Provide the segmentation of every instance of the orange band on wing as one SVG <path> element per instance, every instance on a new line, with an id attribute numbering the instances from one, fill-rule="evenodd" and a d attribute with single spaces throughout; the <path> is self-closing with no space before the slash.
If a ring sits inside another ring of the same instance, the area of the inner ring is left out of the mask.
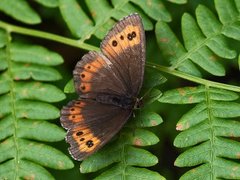
<path id="1" fill-rule="evenodd" d="M 84 93 L 89 92 L 91 91 L 92 87 L 91 88 L 91 83 L 82 82 L 80 85 L 80 91 Z"/>
<path id="2" fill-rule="evenodd" d="M 103 47 L 103 50 L 113 55 L 114 55 L 112 51 L 113 50 L 116 52 L 114 53 L 120 54 L 126 49 L 130 47 L 132 47 L 141 43 L 140 32 L 139 26 L 138 26 L 129 25 L 125 27 L 122 32 L 119 33 L 109 39 L 108 44 L 105 44 L 107 45 Z"/>
<path id="3" fill-rule="evenodd" d="M 76 141 L 79 146 L 78 147 L 80 151 L 80 152 L 84 152 L 87 153 L 93 151 L 101 142 L 99 138 L 95 136 L 94 135 L 89 128 L 85 127 L 78 131 L 75 130 L 75 132 L 72 136 L 75 141 Z"/>
<path id="4" fill-rule="evenodd" d="M 100 70 L 103 66 L 105 62 L 102 58 L 98 57 L 89 63 L 85 64 L 84 69 L 89 70 L 87 71 L 95 72 L 99 71 L 99 68 Z"/>

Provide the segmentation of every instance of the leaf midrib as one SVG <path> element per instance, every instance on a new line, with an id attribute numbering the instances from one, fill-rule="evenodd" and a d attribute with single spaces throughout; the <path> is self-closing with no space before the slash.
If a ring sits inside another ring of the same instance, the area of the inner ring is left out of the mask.
<path id="1" fill-rule="evenodd" d="M 15 150 L 15 159 L 14 157 L 15 165 L 14 178 L 15 180 L 18 179 L 19 175 L 19 162 L 20 162 L 18 154 L 19 150 L 17 135 L 18 119 L 17 121 L 16 112 L 16 102 L 15 104 L 16 97 L 14 92 L 15 86 L 13 78 L 12 69 L 12 64 L 10 50 L 11 36 L 9 32 L 7 34 L 7 38 L 6 51 L 7 57 L 6 55 L 8 66 L 7 73 L 9 78 L 10 86 L 10 93 L 9 91 L 11 102 L 10 100 L 11 106 L 10 104 L 11 109 L 11 113 L 13 117 L 13 124 L 14 128 L 13 133 L 13 138 Z"/>
<path id="2" fill-rule="evenodd" d="M 208 118 L 209 125 L 211 130 L 210 131 L 211 135 L 210 133 L 210 144 L 211 148 L 210 155 L 210 165 L 211 171 L 210 176 L 212 180 L 216 179 L 215 178 L 214 167 L 213 168 L 214 164 L 214 163 L 216 156 L 216 155 L 214 151 L 216 145 L 215 144 L 215 139 L 216 135 L 215 137 L 214 124 L 214 119 L 211 106 L 210 91 L 209 87 L 207 86 L 205 86 L 206 91 L 205 95 L 207 108 Z"/>

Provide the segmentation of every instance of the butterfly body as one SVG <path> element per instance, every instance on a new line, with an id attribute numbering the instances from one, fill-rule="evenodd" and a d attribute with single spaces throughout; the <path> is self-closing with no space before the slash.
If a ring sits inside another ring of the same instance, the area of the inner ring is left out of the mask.
<path id="1" fill-rule="evenodd" d="M 68 130 L 66 140 L 71 145 L 69 151 L 73 158 L 77 160 L 82 160 L 96 151 L 108 142 L 123 126 L 132 114 L 133 110 L 141 105 L 141 99 L 137 98 L 142 85 L 144 73 L 145 59 L 145 38 L 144 31 L 140 16 L 136 14 L 132 14 L 122 19 L 111 29 L 102 42 L 100 48 L 102 52 L 97 52 L 91 51 L 82 57 L 82 58 L 77 64 L 73 72 L 74 83 L 76 91 L 79 95 L 79 99 L 72 101 L 62 108 L 60 121 L 63 127 Z"/>
<path id="2" fill-rule="evenodd" d="M 133 109 L 135 103 L 134 98 L 125 96 L 114 95 L 110 94 L 101 94 L 97 96 L 96 99 L 97 102 L 105 104 L 109 104 L 113 105 L 126 109 Z"/>

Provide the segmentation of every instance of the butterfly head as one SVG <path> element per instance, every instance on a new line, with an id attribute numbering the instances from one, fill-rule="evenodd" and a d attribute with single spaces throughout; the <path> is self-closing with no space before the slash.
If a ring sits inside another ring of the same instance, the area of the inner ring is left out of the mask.
<path id="1" fill-rule="evenodd" d="M 142 108 L 144 104 L 143 103 L 143 98 L 142 97 L 140 98 L 135 98 L 134 109 L 138 109 Z"/>

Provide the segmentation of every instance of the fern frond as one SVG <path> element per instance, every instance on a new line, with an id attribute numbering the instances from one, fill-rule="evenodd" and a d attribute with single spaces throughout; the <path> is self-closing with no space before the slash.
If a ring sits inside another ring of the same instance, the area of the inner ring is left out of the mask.
<path id="1" fill-rule="evenodd" d="M 174 145 L 177 147 L 184 148 L 189 147 L 189 149 L 184 152 L 176 159 L 175 164 L 176 166 L 183 167 L 198 166 L 193 169 L 185 173 L 181 178 L 184 179 L 216 179 L 220 178 L 229 179 L 240 179 L 240 164 L 234 161 L 235 159 L 239 159 L 240 143 L 233 139 L 240 137 L 240 123 L 233 119 L 240 116 L 240 104 L 232 101 L 238 99 L 238 95 L 232 92 L 220 89 L 212 88 L 205 86 L 201 86 L 197 87 L 188 87 L 171 90 L 166 92 L 159 100 L 161 102 L 179 104 L 188 104 L 199 103 L 186 114 L 184 114 L 177 124 L 177 130 L 183 131 L 175 138 Z"/>
<path id="2" fill-rule="evenodd" d="M 239 20 L 238 18 L 240 10 L 238 5 L 237 7 L 237 1 L 230 1 L 226 0 L 222 1 L 216 0 L 215 3 L 219 18 L 219 19 L 206 7 L 202 5 L 199 5 L 196 10 L 196 21 L 189 13 L 185 13 L 182 18 L 182 34 L 184 42 L 184 45 L 182 45 L 166 23 L 159 21 L 156 25 L 156 34 L 158 42 L 159 47 L 165 52 L 165 55 L 171 63 L 171 67 L 169 68 L 176 69 L 197 76 L 201 76 L 200 72 L 196 66 L 200 67 L 206 71 L 216 76 L 225 76 L 225 70 L 221 63 L 219 62 L 219 58 L 232 59 L 236 57 L 236 51 L 229 49 L 227 42 L 227 37 L 235 38 L 239 40 Z"/>
<path id="3" fill-rule="evenodd" d="M 22 22 L 29 24 L 37 24 L 41 22 L 41 18 L 40 17 L 29 5 L 25 0 L 10 0 L 12 1 L 6 0 L 1 0 L 0 3 L 0 11 L 2 11 L 13 18 Z"/>
<path id="4" fill-rule="evenodd" d="M 0 160 L 0 179 L 53 179 L 52 175 L 42 166 L 57 169 L 68 169 L 73 167 L 73 164 L 69 158 L 57 149 L 43 143 L 44 142 L 54 142 L 64 140 L 65 133 L 59 126 L 46 121 L 55 119 L 59 117 L 59 110 L 50 103 L 59 102 L 65 98 L 63 92 L 55 86 L 45 82 L 55 81 L 61 78 L 59 72 L 51 66 L 59 65 L 63 62 L 62 58 L 57 54 L 48 50 L 41 46 L 22 44 L 10 41 L 11 35 L 1 30 L 0 33 L 1 38 L 0 61 L 0 108 L 0 151 L 1 155 Z"/>
<path id="5" fill-rule="evenodd" d="M 171 18 L 169 13 L 162 2 L 157 0 L 154 0 L 150 2 L 146 1 L 128 0 L 121 1 L 113 0 L 110 2 L 106 1 L 102 1 L 90 0 L 86 1 L 86 5 L 90 12 L 91 17 L 88 17 L 87 13 L 82 9 L 80 4 L 75 0 L 60 0 L 59 5 L 60 11 L 68 27 L 74 36 L 78 37 L 83 42 L 94 34 L 97 38 L 101 39 L 105 36 L 106 32 L 112 27 L 115 22 L 114 19 L 119 19 L 130 14 L 134 12 L 138 12 L 142 16 L 145 29 L 148 30 L 153 30 L 153 25 L 150 19 L 151 18 L 158 20 L 161 20 L 169 22 Z M 136 8 L 136 6 L 140 7 L 142 11 Z"/>

